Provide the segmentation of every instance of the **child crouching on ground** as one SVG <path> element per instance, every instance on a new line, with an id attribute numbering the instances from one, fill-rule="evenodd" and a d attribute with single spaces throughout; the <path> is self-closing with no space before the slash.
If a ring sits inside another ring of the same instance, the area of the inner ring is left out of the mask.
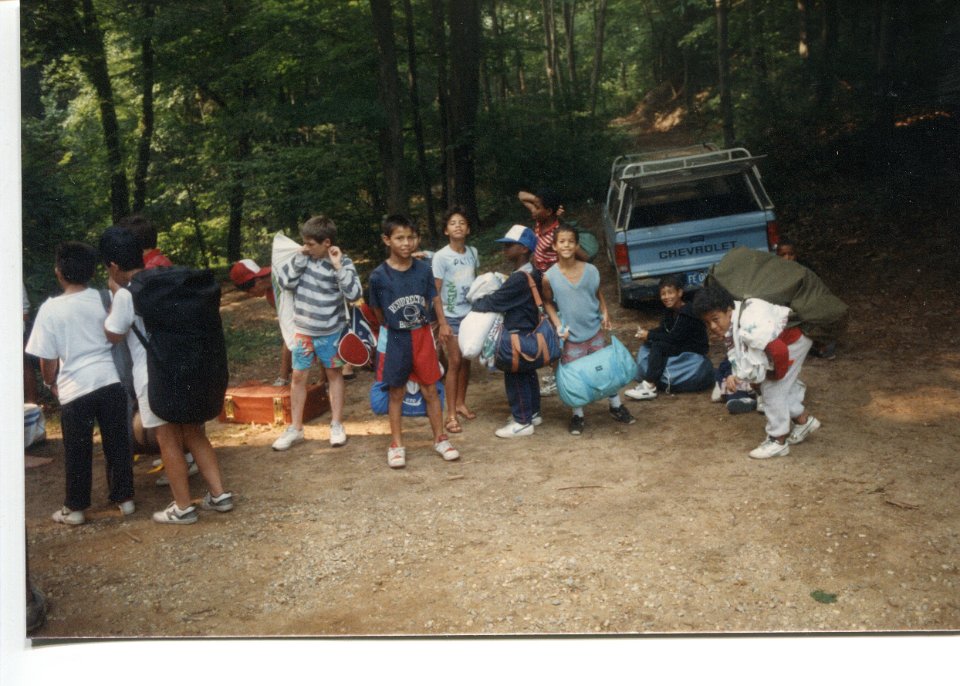
<path id="1" fill-rule="evenodd" d="M 796 327 L 785 327 L 788 309 L 755 298 L 736 302 L 730 293 L 714 283 L 697 292 L 693 304 L 695 314 L 703 319 L 709 331 L 715 336 L 723 339 L 732 368 L 732 374 L 726 378 L 727 391 L 733 392 L 740 380 L 759 383 L 764 402 L 767 438 L 748 455 L 757 459 L 785 456 L 789 453 L 789 446 L 801 443 L 822 424 L 804 408 L 805 385 L 799 380 L 799 372 L 813 342 Z"/>
<path id="2" fill-rule="evenodd" d="M 553 248 L 559 257 L 558 262 L 549 268 L 543 276 L 542 285 L 544 307 L 564 342 L 560 363 L 565 364 L 605 347 L 606 341 L 603 330 L 610 330 L 611 326 L 605 301 L 601 292 L 599 272 L 595 266 L 577 259 L 576 254 L 579 244 L 578 232 L 570 226 L 561 224 L 555 231 Z M 618 392 L 609 397 L 609 412 L 618 423 L 631 424 L 636 421 L 623 404 Z M 583 407 L 574 407 L 568 430 L 573 435 L 582 435 L 585 419 Z"/>
<path id="3" fill-rule="evenodd" d="M 419 232 L 412 222 L 402 215 L 390 215 L 382 222 L 382 238 L 389 251 L 389 257 L 370 274 L 370 305 L 382 326 L 378 343 L 377 380 L 385 383 L 389 389 L 388 412 L 392 441 L 387 453 L 387 463 L 392 468 L 402 468 L 406 464 L 402 433 L 402 407 L 408 379 L 417 382 L 425 402 L 427 415 L 434 437 L 434 450 L 446 461 L 456 460 L 461 456 L 443 432 L 442 411 L 436 384 L 442 377 L 436 347 L 430 324 L 430 311 L 434 312 L 440 327 L 441 337 L 450 334 L 431 268 L 424 262 L 413 257 L 419 241 Z"/>
<path id="4" fill-rule="evenodd" d="M 658 286 L 660 299 L 666 310 L 659 326 L 651 330 L 640 328 L 635 336 L 647 347 L 649 352 L 645 374 L 635 388 L 625 391 L 625 396 L 635 400 L 651 400 L 656 398 L 658 386 L 666 368 L 670 357 L 677 356 L 685 352 L 690 352 L 706 357 L 709 351 L 709 340 L 703 322 L 693 314 L 692 306 L 684 300 L 683 283 L 678 275 L 666 275 L 660 279 Z"/>

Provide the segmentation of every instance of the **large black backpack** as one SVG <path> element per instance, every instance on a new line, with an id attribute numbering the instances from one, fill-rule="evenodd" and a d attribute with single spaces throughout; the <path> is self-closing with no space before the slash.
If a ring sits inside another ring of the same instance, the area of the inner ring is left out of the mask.
<path id="1" fill-rule="evenodd" d="M 147 351 L 148 377 L 148 396 L 151 409 L 157 416 L 169 422 L 181 424 L 205 422 L 219 416 L 228 382 L 228 370 L 225 341 L 219 309 L 221 296 L 220 286 L 211 270 L 199 270 L 182 267 L 161 267 L 142 271 L 134 275 L 129 286 L 132 295 L 135 312 L 142 317 L 147 336 L 133 328 Z"/>

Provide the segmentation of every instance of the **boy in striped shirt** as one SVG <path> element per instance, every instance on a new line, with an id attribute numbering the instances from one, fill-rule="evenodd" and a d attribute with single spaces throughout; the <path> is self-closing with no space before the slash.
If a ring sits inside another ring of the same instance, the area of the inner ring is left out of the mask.
<path id="1" fill-rule="evenodd" d="M 321 214 L 308 219 L 300 228 L 303 245 L 302 250 L 276 272 L 281 287 L 294 292 L 294 309 L 295 341 L 292 354 L 291 403 L 291 423 L 272 445 L 274 450 L 285 450 L 304 440 L 303 419 L 309 371 L 314 359 L 324 368 L 331 411 L 330 444 L 335 447 L 345 445 L 347 438 L 342 423 L 344 396 L 343 360 L 337 355 L 337 346 L 347 324 L 344 303 L 358 300 L 362 294 L 361 284 L 353 263 L 336 244 L 336 227 L 333 221 Z"/>

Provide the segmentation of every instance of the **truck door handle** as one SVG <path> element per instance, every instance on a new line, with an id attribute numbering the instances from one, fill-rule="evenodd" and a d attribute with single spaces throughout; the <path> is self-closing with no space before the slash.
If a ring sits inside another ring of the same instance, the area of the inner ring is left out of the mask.
<path id="1" fill-rule="evenodd" d="M 701 235 L 697 236 L 694 236 L 690 237 L 689 242 L 692 243 L 701 243 L 705 242 L 705 236 Z"/>

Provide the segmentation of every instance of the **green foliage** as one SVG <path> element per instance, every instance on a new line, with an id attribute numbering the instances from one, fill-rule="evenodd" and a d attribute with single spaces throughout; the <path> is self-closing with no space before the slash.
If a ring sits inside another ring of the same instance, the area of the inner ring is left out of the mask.
<path id="1" fill-rule="evenodd" d="M 377 55 L 368 2 L 316 0 L 153 0 L 154 18 L 144 12 L 145 5 L 124 0 L 93 0 L 105 42 L 127 178 L 133 179 L 142 113 L 142 39 L 151 37 L 154 53 L 154 122 L 146 213 L 161 227 L 160 247 L 179 263 L 226 267 L 231 203 L 240 210 L 240 252 L 266 262 L 273 232 L 297 236 L 297 226 L 310 215 L 323 212 L 337 220 L 342 244 L 355 256 L 383 257 L 376 227 L 384 204 L 378 146 L 383 113 L 377 94 Z M 517 189 L 553 186 L 570 202 L 602 198 L 611 158 L 631 146 L 609 120 L 643 107 L 656 110 L 649 93 L 664 93 L 670 108 L 691 105 L 685 121 L 703 124 L 706 139 L 718 125 L 716 25 L 712 3 L 683 0 L 608 0 L 596 115 L 591 116 L 588 90 L 594 61 L 597 2 L 574 3 L 574 64 L 570 72 L 560 0 L 556 0 L 557 73 L 549 80 L 545 66 L 543 3 L 538 0 L 502 0 L 482 4 L 482 88 L 475 157 L 482 224 L 471 237 L 479 240 L 503 216 L 508 225 L 518 218 Z M 800 17 L 796 3 L 753 0 L 731 4 L 729 46 L 737 138 L 769 157 L 764 169 L 772 194 L 797 192 L 796 174 L 868 173 L 867 164 L 892 137 L 876 133 L 877 111 L 887 107 L 898 116 L 936 107 L 950 56 L 947 30 L 958 25 L 958 7 L 947 0 L 894 4 L 892 58 L 881 89 L 875 33 L 879 3 L 839 3 L 836 49 L 829 60 L 821 31 L 826 3 L 809 3 L 810 58 L 798 55 Z M 40 66 L 43 114 L 23 118 L 25 276 L 35 293 L 49 287 L 53 245 L 66 238 L 95 239 L 110 221 L 109 182 L 99 107 L 82 66 L 91 56 L 78 2 L 35 0 L 22 8 L 23 64 Z M 429 183 L 438 190 L 443 182 L 438 52 L 434 43 L 432 1 L 411 0 Z M 394 2 L 408 181 L 413 211 L 423 212 L 408 94 L 404 11 Z M 887 154 L 908 154 L 906 139 Z"/>
<path id="2" fill-rule="evenodd" d="M 581 201 L 601 196 L 607 186 L 610 160 L 623 148 L 622 134 L 606 126 L 598 119 L 584 114 L 552 113 L 528 101 L 501 107 L 484 115 L 481 119 L 477 154 L 478 174 L 487 193 L 496 201 L 515 203 L 518 189 L 534 191 L 541 187 L 550 187 L 556 190 L 566 202 Z"/>

